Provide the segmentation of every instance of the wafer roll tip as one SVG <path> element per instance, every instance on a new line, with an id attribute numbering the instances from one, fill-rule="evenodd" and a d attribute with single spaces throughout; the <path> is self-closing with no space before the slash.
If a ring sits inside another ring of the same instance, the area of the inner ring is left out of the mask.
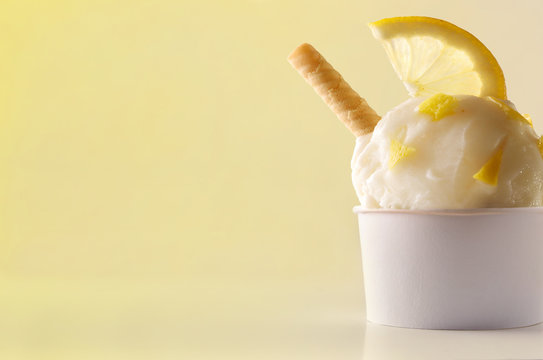
<path id="1" fill-rule="evenodd" d="M 290 63 L 321 97 L 328 106 L 354 135 L 358 136 L 372 132 L 380 117 L 367 103 L 367 102 L 356 93 L 343 78 L 324 58 L 314 47 L 307 43 L 303 43 L 293 50 L 287 59 Z"/>

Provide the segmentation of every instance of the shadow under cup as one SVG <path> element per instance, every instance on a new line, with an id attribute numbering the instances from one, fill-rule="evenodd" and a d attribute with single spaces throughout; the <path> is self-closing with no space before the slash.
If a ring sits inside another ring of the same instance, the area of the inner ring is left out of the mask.
<path id="1" fill-rule="evenodd" d="M 367 312 L 367 319 L 372 322 L 392 326 L 428 329 L 502 329 L 532 325 L 543 321 L 543 208 L 510 208 L 418 211 L 414 210 L 370 210 L 355 206 L 354 211 L 358 216 L 362 254 Z"/>

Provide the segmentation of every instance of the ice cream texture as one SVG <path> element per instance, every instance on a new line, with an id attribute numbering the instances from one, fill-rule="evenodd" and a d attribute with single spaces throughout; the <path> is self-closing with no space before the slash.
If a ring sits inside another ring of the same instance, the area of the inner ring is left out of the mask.
<path id="1" fill-rule="evenodd" d="M 353 185 L 362 206 L 366 208 L 403 209 L 453 209 L 503 207 L 543 207 L 543 140 L 535 133 L 530 116 L 520 114 L 507 97 L 503 73 L 492 53 L 476 38 L 466 31 L 446 21 L 424 17 L 400 17 L 380 20 L 369 25 L 374 35 L 383 45 L 394 69 L 412 98 L 395 107 L 381 118 L 363 99 L 359 97 L 313 47 L 304 43 L 291 54 L 289 61 L 310 84 L 356 137 L 356 144 L 351 164 Z"/>
<path id="2" fill-rule="evenodd" d="M 438 94 L 433 97 L 410 99 L 391 110 L 379 121 L 372 134 L 357 137 L 352 163 L 352 180 L 361 205 L 368 208 L 421 209 L 444 209 L 541 206 L 543 201 L 543 163 L 538 144 L 539 139 L 529 122 L 515 110 L 511 103 L 501 103 L 494 99 L 467 95 L 445 96 Z"/>

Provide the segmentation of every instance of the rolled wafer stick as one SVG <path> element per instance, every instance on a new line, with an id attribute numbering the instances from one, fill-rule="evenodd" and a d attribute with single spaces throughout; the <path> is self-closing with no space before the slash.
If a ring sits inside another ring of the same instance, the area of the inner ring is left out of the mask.
<path id="1" fill-rule="evenodd" d="M 360 136 L 372 132 L 380 117 L 368 104 L 365 100 L 356 93 L 342 77 L 324 58 L 314 47 L 309 44 L 305 43 L 296 48 L 288 57 L 289 62 L 304 78 L 314 89 L 337 116 L 355 136 Z"/>

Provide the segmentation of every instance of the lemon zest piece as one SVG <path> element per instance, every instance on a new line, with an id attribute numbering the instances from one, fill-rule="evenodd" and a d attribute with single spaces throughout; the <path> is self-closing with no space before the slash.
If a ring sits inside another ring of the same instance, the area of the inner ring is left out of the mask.
<path id="1" fill-rule="evenodd" d="M 458 100 L 453 96 L 439 93 L 427 99 L 420 104 L 417 108 L 419 113 L 427 114 L 432 116 L 432 121 L 438 121 L 445 117 L 454 113 L 458 105 Z"/>
<path id="2" fill-rule="evenodd" d="M 521 114 L 526 120 L 530 125 L 533 129 L 533 123 L 532 119 L 530 115 L 526 113 L 522 113 L 524 114 Z"/>
<path id="3" fill-rule="evenodd" d="M 488 96 L 487 98 L 498 106 L 505 113 L 508 118 L 522 122 L 527 124 L 533 127 L 533 125 L 530 119 L 524 116 L 517 111 L 512 107 L 507 104 L 507 103 L 500 99 L 492 96 Z"/>
<path id="4" fill-rule="evenodd" d="M 388 164 L 389 169 L 391 169 L 400 161 L 405 159 L 415 152 L 416 150 L 414 147 L 408 146 L 396 140 L 392 140 L 390 147 L 390 155 L 389 159 Z"/>
<path id="5" fill-rule="evenodd" d="M 542 158 L 543 158 L 543 134 L 538 140 L 538 148 Z"/>
<path id="6" fill-rule="evenodd" d="M 487 184 L 492 186 L 496 186 L 498 182 L 498 177 L 501 165 L 503 153 L 505 142 L 502 142 L 492 156 L 481 168 L 477 173 L 473 175 L 473 178 Z"/>

